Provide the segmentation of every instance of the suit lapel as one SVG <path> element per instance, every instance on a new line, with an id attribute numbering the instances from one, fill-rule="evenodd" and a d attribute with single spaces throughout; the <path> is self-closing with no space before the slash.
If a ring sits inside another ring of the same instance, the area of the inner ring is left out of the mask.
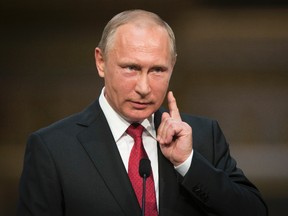
<path id="1" fill-rule="evenodd" d="M 173 209 L 177 199 L 178 189 L 177 177 L 177 173 L 175 171 L 174 167 L 171 163 L 162 153 L 158 143 L 157 148 L 158 146 L 158 156 L 159 178 L 159 215 L 167 216 L 169 215 L 173 215 L 172 209 Z M 155 128 L 157 132 L 157 130 L 161 122 L 161 118 L 163 111 L 165 110 L 161 109 L 160 110 L 156 112 L 154 118 Z"/>
<path id="2" fill-rule="evenodd" d="M 90 158 L 94 164 L 97 170 L 103 179 L 111 193 L 123 211 L 124 215 L 135 216 L 140 215 L 141 210 L 136 197 L 120 155 L 112 134 L 110 130 L 109 126 L 103 113 L 97 100 L 97 102 L 85 111 L 85 117 L 80 124 L 87 127 L 78 135 L 79 141 L 85 149 Z"/>

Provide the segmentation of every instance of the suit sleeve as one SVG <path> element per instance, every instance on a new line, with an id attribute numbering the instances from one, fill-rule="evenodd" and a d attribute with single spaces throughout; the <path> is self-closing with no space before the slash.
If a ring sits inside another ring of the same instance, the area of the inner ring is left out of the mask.
<path id="1" fill-rule="evenodd" d="M 230 155 L 228 145 L 222 132 L 216 121 L 212 121 L 212 129 L 213 145 L 207 144 L 213 150 L 212 157 L 208 159 L 200 152 L 194 149 L 192 163 L 186 175 L 182 180 L 181 184 L 192 198 L 193 202 L 197 202 L 200 207 L 210 216 L 244 216 L 264 216 L 268 215 L 267 208 L 257 188 L 246 178 L 241 170 L 236 166 L 236 162 Z"/>
<path id="2" fill-rule="evenodd" d="M 60 184 L 58 179 L 55 165 L 47 147 L 41 138 L 39 134 L 32 134 L 28 141 L 24 158 L 24 165 L 19 187 L 19 199 L 17 209 L 17 216 L 63 216 L 61 204 L 62 200 Z"/>

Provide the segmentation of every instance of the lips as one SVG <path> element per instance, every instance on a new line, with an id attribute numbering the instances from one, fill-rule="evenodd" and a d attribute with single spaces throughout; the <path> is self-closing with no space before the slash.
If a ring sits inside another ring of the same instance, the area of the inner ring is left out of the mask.
<path id="1" fill-rule="evenodd" d="M 131 101 L 131 103 L 133 107 L 133 108 L 138 109 L 144 109 L 151 105 L 153 103 L 151 102 L 143 102 Z"/>

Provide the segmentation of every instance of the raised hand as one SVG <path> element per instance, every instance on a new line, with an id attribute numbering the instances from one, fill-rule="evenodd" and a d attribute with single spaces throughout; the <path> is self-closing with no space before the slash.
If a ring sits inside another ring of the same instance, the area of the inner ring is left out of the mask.
<path id="1" fill-rule="evenodd" d="M 187 123 L 182 121 L 177 105 L 176 100 L 171 90 L 167 95 L 169 113 L 165 112 L 162 115 L 161 123 L 158 129 L 157 134 L 157 141 L 159 142 L 161 150 L 164 156 L 172 162 L 174 166 L 177 166 L 184 162 L 189 156 L 191 154 L 193 145 L 192 142 L 192 129 Z"/>

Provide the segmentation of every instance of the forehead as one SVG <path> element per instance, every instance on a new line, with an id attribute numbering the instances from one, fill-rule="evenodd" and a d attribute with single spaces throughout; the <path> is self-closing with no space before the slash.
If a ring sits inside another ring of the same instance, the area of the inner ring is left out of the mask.
<path id="1" fill-rule="evenodd" d="M 166 50 L 169 46 L 169 36 L 166 30 L 162 27 L 158 25 L 149 23 L 140 24 L 136 23 L 131 23 L 120 26 L 116 31 L 114 37 L 114 42 L 112 47 L 116 49 L 122 47 L 127 48 L 140 49 L 155 49 L 159 48 Z"/>

